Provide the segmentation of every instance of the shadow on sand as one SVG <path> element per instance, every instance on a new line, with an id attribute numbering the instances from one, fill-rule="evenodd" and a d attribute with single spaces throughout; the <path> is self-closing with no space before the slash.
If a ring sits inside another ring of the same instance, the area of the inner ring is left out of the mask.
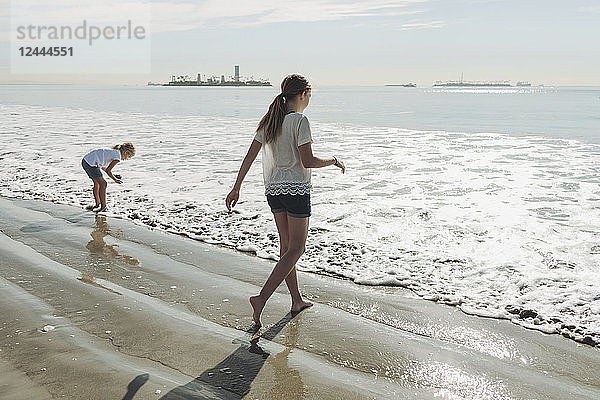
<path id="1" fill-rule="evenodd" d="M 128 386 L 128 390 L 122 400 L 132 400 L 134 396 L 141 387 L 142 386 L 147 382 L 149 378 L 149 374 L 146 373 L 144 374 L 139 375 L 130 382 Z"/>
<path id="2" fill-rule="evenodd" d="M 243 337 L 235 339 L 233 343 L 240 344 L 239 348 L 218 364 L 211 368 L 206 370 L 198 377 L 186 384 L 173 389 L 160 398 L 160 400 L 223 399 L 239 399 L 248 394 L 252 383 L 266 362 L 270 354 L 259 346 L 260 338 L 271 341 L 275 338 L 285 325 L 292 321 L 297 314 L 290 312 L 260 336 L 255 336 L 259 328 L 254 327 L 247 330 Z M 298 372 L 288 366 L 287 359 L 289 354 L 296 344 L 298 331 L 297 320 L 290 324 L 290 333 L 286 336 L 285 349 L 269 360 L 274 366 L 274 379 L 270 398 L 302 399 L 305 395 L 304 385 Z M 148 375 L 144 374 L 136 377 L 128 386 L 128 391 L 123 400 L 132 399 L 136 392 L 148 379 Z"/>

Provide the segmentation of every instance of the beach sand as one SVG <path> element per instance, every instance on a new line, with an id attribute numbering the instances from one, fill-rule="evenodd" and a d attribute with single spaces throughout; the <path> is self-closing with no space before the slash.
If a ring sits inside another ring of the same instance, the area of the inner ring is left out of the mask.
<path id="1" fill-rule="evenodd" d="M 514 325 L 508 321 L 469 316 L 455 308 L 419 299 L 406 289 L 360 286 L 351 282 L 299 272 L 301 291 L 316 305 L 296 316 L 289 315 L 290 299 L 284 284 L 272 297 L 263 314 L 263 329 L 253 331 L 248 296 L 257 293 L 274 265 L 268 261 L 112 217 L 100 216 L 69 206 L 0 198 L 0 399 L 242 399 L 600 399 L 600 351 L 556 335 L 548 335 Z"/>

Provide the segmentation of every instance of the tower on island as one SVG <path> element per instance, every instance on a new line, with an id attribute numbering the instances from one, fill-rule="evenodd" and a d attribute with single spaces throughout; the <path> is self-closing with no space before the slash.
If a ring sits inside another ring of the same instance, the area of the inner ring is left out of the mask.
<path id="1" fill-rule="evenodd" d="M 209 86 L 232 87 L 237 87 L 268 86 L 272 86 L 268 80 L 262 79 L 257 80 L 252 77 L 248 79 L 240 76 L 240 65 L 234 65 L 234 76 L 228 78 L 224 75 L 204 75 L 204 80 L 201 73 L 197 73 L 195 79 L 188 75 L 172 75 L 169 83 L 157 84 L 150 82 L 147 85 L 154 86 Z"/>

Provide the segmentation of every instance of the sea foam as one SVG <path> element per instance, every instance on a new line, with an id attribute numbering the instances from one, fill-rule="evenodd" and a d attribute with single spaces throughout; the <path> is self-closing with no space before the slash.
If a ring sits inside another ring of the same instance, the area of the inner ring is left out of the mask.
<path id="1" fill-rule="evenodd" d="M 336 154 L 346 162 L 347 172 L 342 176 L 336 168 L 313 170 L 313 212 L 306 253 L 298 263 L 298 269 L 352 280 L 359 284 L 407 287 L 423 298 L 458 306 L 468 314 L 508 319 L 527 328 L 559 333 L 590 345 L 600 343 L 600 212 L 600 147 L 575 141 L 533 136 L 518 137 L 497 134 L 424 131 L 312 122 L 315 154 Z M 15 105 L 0 105 L 3 129 L 0 150 L 0 192 L 2 196 L 44 200 L 80 206 L 91 203 L 91 182 L 79 165 L 86 151 L 127 141 L 135 142 L 138 155 L 114 168 L 123 176 L 123 185 L 108 183 L 109 212 L 147 226 L 158 228 L 276 260 L 278 256 L 278 236 L 263 194 L 261 166 L 253 166 L 242 188 L 240 202 L 230 214 L 223 203 L 253 135 L 256 121 L 226 118 L 169 116 L 134 113 L 101 112 L 74 108 Z"/>

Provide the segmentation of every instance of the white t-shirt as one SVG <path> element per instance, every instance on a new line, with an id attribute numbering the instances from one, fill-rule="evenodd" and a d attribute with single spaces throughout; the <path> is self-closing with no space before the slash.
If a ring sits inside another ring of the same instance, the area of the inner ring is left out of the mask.
<path id="1" fill-rule="evenodd" d="M 96 149 L 86 154 L 83 158 L 90 166 L 106 167 L 114 160 L 121 160 L 121 155 L 120 150 L 116 149 Z"/>
<path id="2" fill-rule="evenodd" d="M 262 144 L 262 155 L 263 175 L 265 187 L 265 194 L 272 195 L 288 194 L 293 195 L 303 195 L 311 192 L 311 170 L 304 167 L 300 158 L 298 147 L 312 141 L 310 125 L 308 119 L 302 114 L 293 112 L 285 115 L 280 133 L 273 142 L 265 143 L 263 129 L 257 132 L 254 139 Z"/>

